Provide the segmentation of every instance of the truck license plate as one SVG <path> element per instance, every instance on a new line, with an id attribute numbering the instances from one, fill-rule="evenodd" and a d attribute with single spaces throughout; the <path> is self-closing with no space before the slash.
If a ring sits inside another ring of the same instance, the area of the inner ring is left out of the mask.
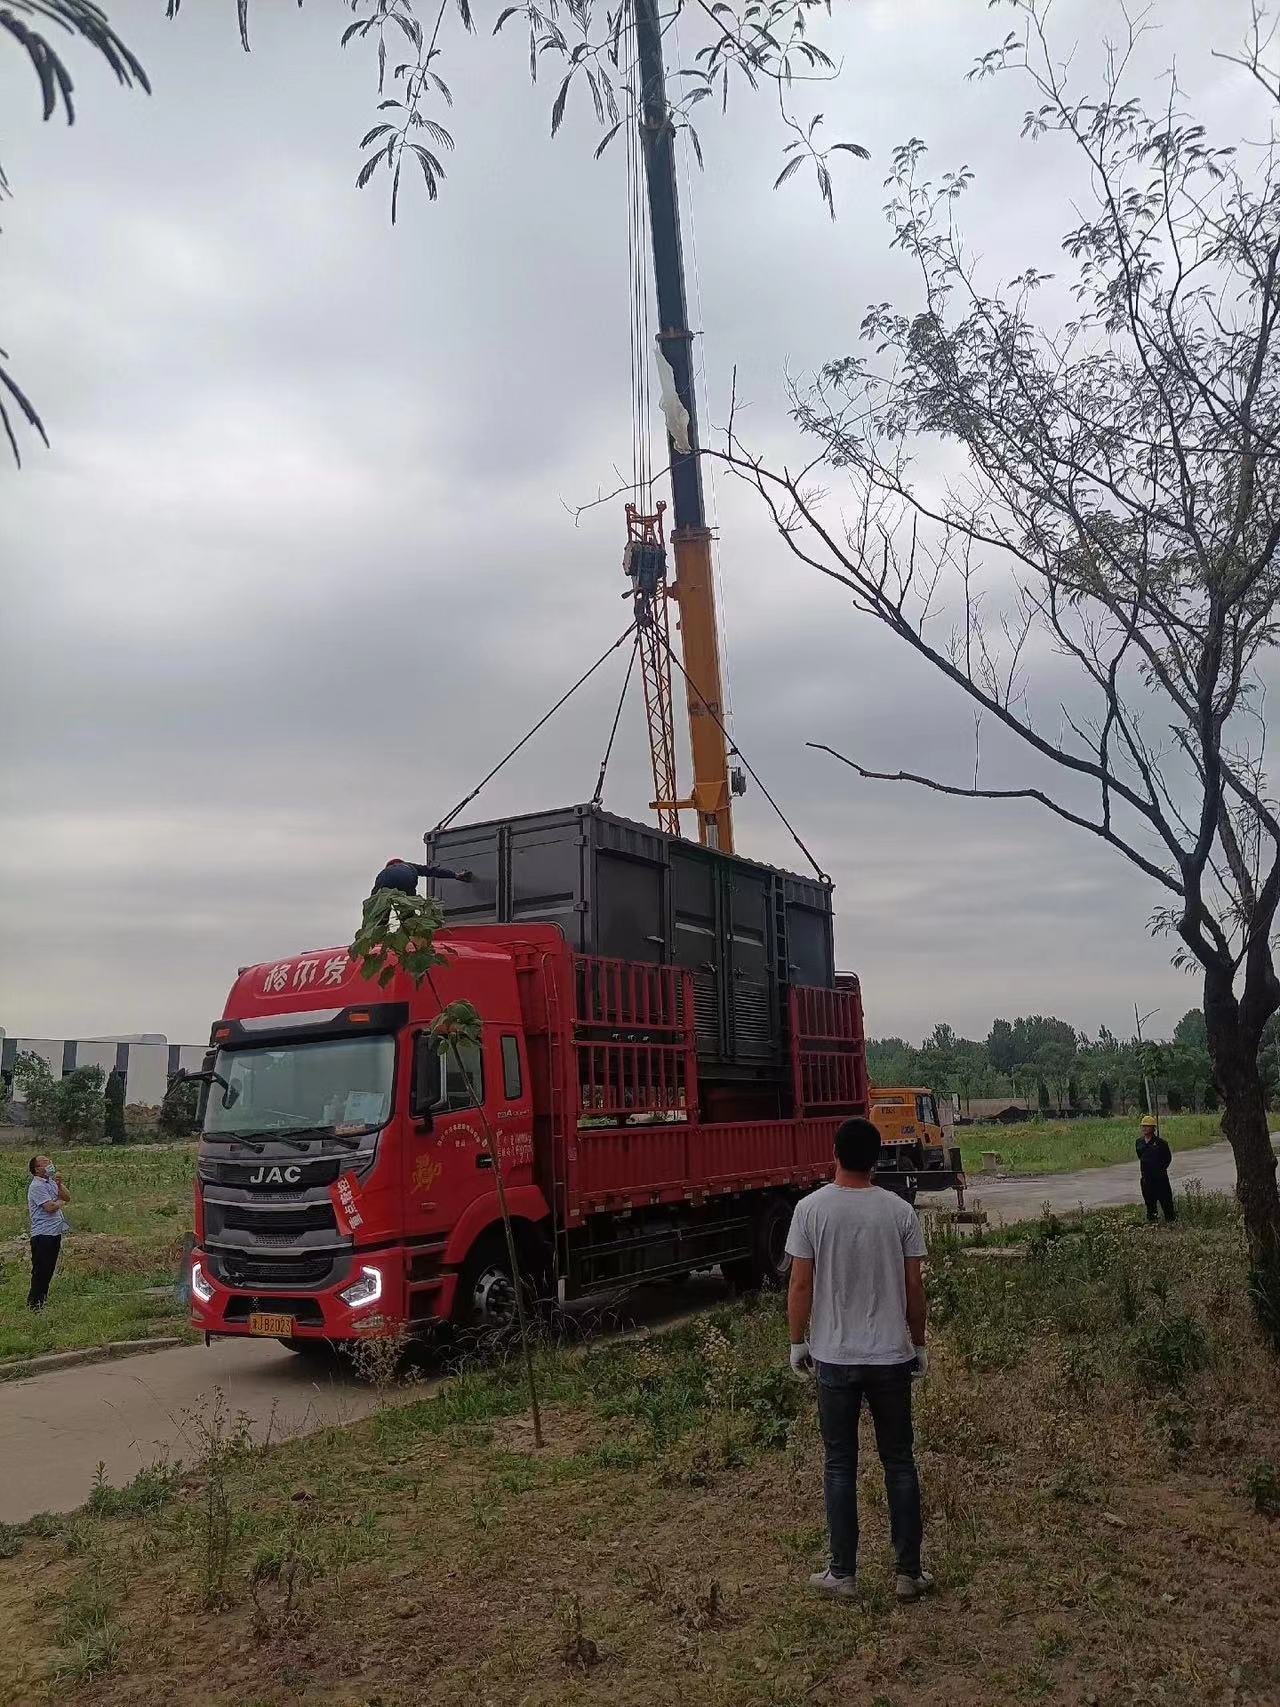
<path id="1" fill-rule="evenodd" d="M 295 1318 L 291 1315 L 254 1312 L 249 1315 L 249 1330 L 251 1335 L 274 1337 L 293 1337 L 295 1330 Z"/>

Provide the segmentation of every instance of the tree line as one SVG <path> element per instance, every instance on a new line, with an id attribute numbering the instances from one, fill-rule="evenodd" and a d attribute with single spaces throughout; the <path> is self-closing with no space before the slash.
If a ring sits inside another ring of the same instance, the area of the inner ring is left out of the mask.
<path id="1" fill-rule="evenodd" d="M 956 1098 L 962 1112 L 973 1099 L 1009 1095 L 1044 1114 L 1086 1112 L 1125 1114 L 1146 1108 L 1146 1082 L 1170 1112 L 1215 1110 L 1218 1106 L 1203 1011 L 1197 1006 L 1181 1016 L 1169 1041 L 1119 1038 L 1104 1025 L 1094 1037 L 1058 1017 L 1037 1015 L 995 1019 L 983 1041 L 962 1037 L 947 1023 L 940 1021 L 917 1047 L 897 1035 L 868 1041 L 868 1069 L 874 1086 L 917 1084 Z M 1269 1102 L 1280 1100 L 1280 1029 L 1274 1016 L 1265 1029 L 1259 1056 L 1259 1069 Z"/>

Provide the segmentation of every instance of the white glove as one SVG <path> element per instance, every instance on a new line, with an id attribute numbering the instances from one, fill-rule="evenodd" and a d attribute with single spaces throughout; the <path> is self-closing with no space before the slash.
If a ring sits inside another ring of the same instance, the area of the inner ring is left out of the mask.
<path id="1" fill-rule="evenodd" d="M 929 1355 L 926 1347 L 922 1345 L 915 1347 L 915 1367 L 911 1378 L 916 1379 L 927 1377 L 929 1364 Z"/>
<path id="2" fill-rule="evenodd" d="M 797 1343 L 793 1343 L 790 1347 L 790 1366 L 793 1374 L 801 1378 L 811 1376 L 814 1372 L 814 1363 L 807 1340 Z"/>

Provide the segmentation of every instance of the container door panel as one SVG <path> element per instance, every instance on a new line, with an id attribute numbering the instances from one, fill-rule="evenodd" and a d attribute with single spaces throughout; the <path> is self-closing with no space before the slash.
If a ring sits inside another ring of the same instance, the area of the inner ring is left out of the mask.
<path id="1" fill-rule="evenodd" d="M 814 909 L 792 903 L 786 908 L 788 969 L 790 980 L 797 985 L 830 988 L 833 983 L 834 971 L 831 916 Z"/>
<path id="2" fill-rule="evenodd" d="M 659 964 L 667 958 L 663 902 L 663 874 L 662 867 L 600 851 L 596 859 L 596 953 L 606 957 Z"/>
<path id="3" fill-rule="evenodd" d="M 505 919 L 514 922 L 526 920 L 559 924 L 569 944 L 583 952 L 598 952 L 590 939 L 590 917 L 579 905 L 583 895 L 584 854 L 580 824 L 572 821 L 542 826 L 517 822 L 510 825 Z"/>
<path id="4" fill-rule="evenodd" d="M 673 846 L 670 861 L 675 964 L 689 968 L 693 975 L 697 1051 L 703 1058 L 719 1059 L 723 1053 L 724 1031 L 720 969 L 721 957 L 718 886 L 715 869 L 709 860 Z"/>

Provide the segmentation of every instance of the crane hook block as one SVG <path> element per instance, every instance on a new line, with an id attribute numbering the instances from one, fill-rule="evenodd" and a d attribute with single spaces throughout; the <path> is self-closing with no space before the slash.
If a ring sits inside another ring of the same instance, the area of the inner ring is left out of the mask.
<path id="1" fill-rule="evenodd" d="M 666 580 L 666 551 L 663 530 L 663 516 L 666 506 L 661 500 L 654 515 L 641 515 L 634 504 L 626 504 L 627 538 L 623 562 L 624 572 L 632 582 L 634 592 L 641 601 L 649 601 L 656 597 Z"/>

